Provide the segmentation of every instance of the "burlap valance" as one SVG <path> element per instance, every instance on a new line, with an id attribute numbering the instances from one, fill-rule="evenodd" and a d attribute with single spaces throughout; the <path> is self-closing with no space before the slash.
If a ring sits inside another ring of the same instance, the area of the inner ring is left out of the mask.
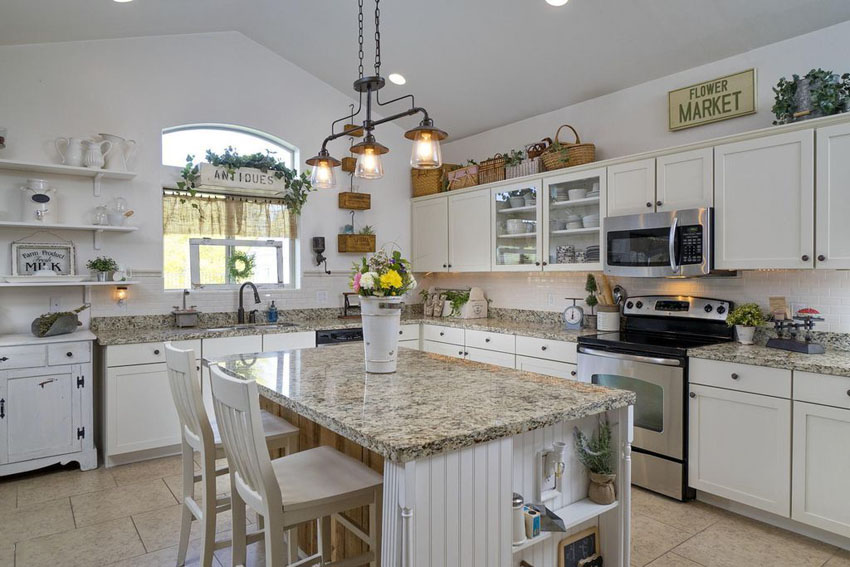
<path id="1" fill-rule="evenodd" d="M 198 194 L 194 197 L 166 192 L 163 196 L 163 226 L 164 234 L 186 234 L 215 237 L 288 238 L 297 238 L 297 217 L 290 213 L 281 200 L 221 195 Z"/>

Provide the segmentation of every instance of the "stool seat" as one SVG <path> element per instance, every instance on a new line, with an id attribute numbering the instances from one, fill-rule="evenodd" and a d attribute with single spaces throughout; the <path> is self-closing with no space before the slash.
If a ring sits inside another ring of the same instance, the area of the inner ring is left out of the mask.
<path id="1" fill-rule="evenodd" d="M 280 442 L 292 436 L 297 436 L 299 432 L 299 428 L 293 425 L 281 417 L 271 413 L 265 410 L 261 410 L 262 427 L 267 444 L 272 448 L 277 448 L 283 446 Z M 213 432 L 214 442 L 217 448 L 220 448 L 222 443 L 220 433 L 217 424 L 214 419 L 210 419 L 210 424 Z"/>

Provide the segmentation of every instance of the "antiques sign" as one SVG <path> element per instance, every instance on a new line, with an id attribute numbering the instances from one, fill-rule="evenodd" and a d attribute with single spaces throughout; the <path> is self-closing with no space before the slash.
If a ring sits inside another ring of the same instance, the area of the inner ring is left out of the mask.
<path id="1" fill-rule="evenodd" d="M 274 171 L 264 172 L 258 169 L 250 168 L 239 168 L 230 173 L 226 167 L 217 166 L 207 163 L 201 163 L 199 168 L 200 186 L 269 190 L 281 192 L 286 190 L 284 178 L 277 178 Z"/>
<path id="2" fill-rule="evenodd" d="M 755 94 L 756 90 L 755 79 L 755 68 L 746 71 L 697 84 L 669 92 L 668 96 L 669 108 L 669 130 L 674 131 L 755 113 Z"/>
<path id="3" fill-rule="evenodd" d="M 70 243 L 32 243 L 14 242 L 12 246 L 12 257 L 13 261 L 12 274 L 17 276 L 32 275 L 40 271 L 51 271 L 58 275 L 75 275 L 74 246 Z"/>

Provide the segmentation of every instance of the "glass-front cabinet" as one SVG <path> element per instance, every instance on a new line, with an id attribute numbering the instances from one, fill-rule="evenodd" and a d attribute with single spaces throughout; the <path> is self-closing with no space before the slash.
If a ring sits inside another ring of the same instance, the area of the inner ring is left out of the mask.
<path id="1" fill-rule="evenodd" d="M 551 177 L 544 180 L 542 194 L 542 265 L 548 270 L 576 270 L 585 271 L 602 269 L 603 242 L 601 236 L 602 211 L 605 211 L 606 180 L 605 169 L 601 168 Z"/>
<path id="2" fill-rule="evenodd" d="M 529 271 L 538 270 L 541 265 L 540 254 L 542 238 L 540 206 L 541 180 L 531 180 L 523 182 L 503 185 L 491 189 L 492 249 L 491 268 L 495 271 Z"/>

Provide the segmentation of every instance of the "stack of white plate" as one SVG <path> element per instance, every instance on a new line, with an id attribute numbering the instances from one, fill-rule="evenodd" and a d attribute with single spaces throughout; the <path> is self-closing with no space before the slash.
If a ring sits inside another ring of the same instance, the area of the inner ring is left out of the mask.
<path id="1" fill-rule="evenodd" d="M 582 223 L 585 228 L 592 228 L 599 227 L 600 223 L 600 217 L 598 213 L 593 214 L 582 217 Z"/>

